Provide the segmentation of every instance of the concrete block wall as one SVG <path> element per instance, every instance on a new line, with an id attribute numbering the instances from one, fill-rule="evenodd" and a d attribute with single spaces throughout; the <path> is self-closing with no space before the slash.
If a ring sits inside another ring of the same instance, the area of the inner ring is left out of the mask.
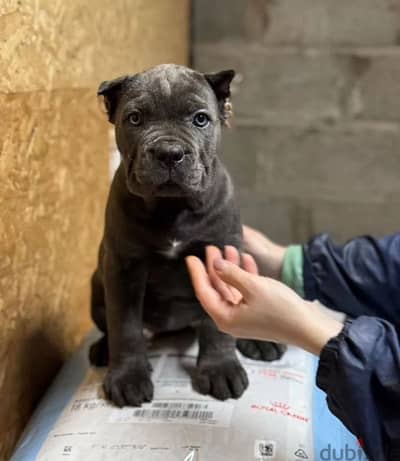
<path id="1" fill-rule="evenodd" d="M 380 235 L 400 230 L 400 0 L 217 0 L 193 0 L 193 65 L 204 72 L 233 67 L 237 72 L 233 90 L 234 119 L 232 130 L 225 132 L 223 156 L 236 182 L 244 221 L 260 228 L 281 243 L 302 241 L 319 232 L 330 232 L 339 242 L 360 234 Z"/>

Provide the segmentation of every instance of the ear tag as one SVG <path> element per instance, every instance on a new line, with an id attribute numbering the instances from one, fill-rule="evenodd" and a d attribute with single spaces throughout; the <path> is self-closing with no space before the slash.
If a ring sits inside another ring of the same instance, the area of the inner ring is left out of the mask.
<path id="1" fill-rule="evenodd" d="M 228 127 L 228 128 L 232 128 L 231 127 L 229 120 L 230 119 L 233 117 L 233 107 L 231 102 L 229 98 L 224 99 L 223 113 L 224 125 Z"/>

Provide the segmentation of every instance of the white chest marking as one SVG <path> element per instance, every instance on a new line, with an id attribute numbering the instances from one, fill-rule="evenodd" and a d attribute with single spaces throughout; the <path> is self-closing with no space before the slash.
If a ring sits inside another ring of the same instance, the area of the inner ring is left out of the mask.
<path id="1" fill-rule="evenodd" d="M 171 242 L 170 240 L 170 245 L 167 249 L 163 250 L 160 250 L 160 253 L 164 255 L 165 257 L 170 258 L 172 259 L 177 257 L 178 255 L 179 250 L 182 245 L 182 242 L 177 240 L 172 240 Z"/>

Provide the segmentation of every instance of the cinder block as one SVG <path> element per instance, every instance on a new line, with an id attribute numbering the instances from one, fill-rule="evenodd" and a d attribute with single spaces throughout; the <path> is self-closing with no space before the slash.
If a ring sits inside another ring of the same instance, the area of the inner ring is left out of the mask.
<path id="1" fill-rule="evenodd" d="M 263 1 L 268 20 L 264 35 L 264 41 L 270 44 L 327 46 L 332 45 L 338 46 L 383 45 L 395 44 L 398 36 L 399 17 L 393 3 L 385 0 L 294 0 L 285 0 L 269 1 Z M 253 6 L 254 15 L 260 15 Z"/>
<path id="2" fill-rule="evenodd" d="M 221 157 L 225 166 L 226 166 L 233 179 L 234 183 L 237 188 L 250 189 L 254 188 L 256 181 L 256 149 L 252 139 L 238 135 L 237 136 L 236 130 L 228 130 L 227 128 L 223 134 L 222 151 Z"/>
<path id="3" fill-rule="evenodd" d="M 313 233 L 327 232 L 331 235 L 339 242 L 343 242 L 359 235 L 366 235 L 381 236 L 396 232 L 400 229 L 399 217 L 400 201 L 394 202 L 391 201 L 379 204 L 359 202 L 346 202 L 318 201 L 311 204 L 312 229 Z"/>
<path id="4" fill-rule="evenodd" d="M 238 150 L 242 153 L 243 146 L 249 146 L 246 155 L 255 156 L 257 160 L 255 189 L 259 192 L 264 192 L 273 197 L 282 197 L 306 199 L 324 198 L 329 200 L 382 202 L 399 196 L 400 190 L 399 172 L 400 168 L 400 138 L 398 129 L 378 125 L 358 126 L 351 125 L 344 127 L 320 128 L 311 128 L 272 127 L 266 128 L 238 127 L 225 141 L 225 147 L 231 155 L 239 155 Z"/>
<path id="5" fill-rule="evenodd" d="M 248 7 L 247 0 L 193 0 L 192 5 L 192 21 L 193 43 L 220 41 L 226 39 L 239 39 L 244 37 L 244 24 L 243 19 L 246 13 Z"/>
<path id="6" fill-rule="evenodd" d="M 291 200 L 272 198 L 265 194 L 255 193 L 250 191 L 238 190 L 237 195 L 241 212 L 242 222 L 255 228 L 265 233 L 268 237 L 277 242 L 283 244 L 288 244 L 294 241 L 295 236 L 293 219 L 295 215 L 295 205 Z"/>
<path id="7" fill-rule="evenodd" d="M 219 41 L 240 39 L 273 45 L 308 46 L 383 46 L 397 43 L 400 18 L 397 0 L 250 0 L 219 0 L 215 2 L 208 0 L 194 0 L 194 36 L 195 42 Z"/>
<path id="8" fill-rule="evenodd" d="M 271 50 L 246 46 L 236 46 L 221 45 L 217 46 L 205 46 L 195 48 L 195 64 L 198 69 L 204 71 L 209 71 L 232 67 L 239 74 L 233 87 L 234 93 L 233 98 L 235 114 L 239 116 L 288 118 L 308 121 L 318 119 L 338 119 L 340 115 L 341 92 L 347 81 L 347 68 L 343 66 L 344 57 L 336 57 L 323 52 L 300 52 L 296 50 Z"/>
<path id="9" fill-rule="evenodd" d="M 360 117 L 365 119 L 380 120 L 400 120 L 400 50 L 394 50 L 386 56 L 371 56 L 369 68 L 361 77 L 357 86 L 359 87 L 354 90 L 359 91 L 361 104 L 361 108 Z"/>

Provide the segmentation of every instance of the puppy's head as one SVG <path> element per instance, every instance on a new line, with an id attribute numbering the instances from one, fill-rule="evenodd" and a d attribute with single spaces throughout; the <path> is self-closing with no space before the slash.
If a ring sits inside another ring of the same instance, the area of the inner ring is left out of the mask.
<path id="1" fill-rule="evenodd" d="M 234 76 L 234 71 L 228 70 L 213 74 L 203 74 L 182 66 L 167 64 L 158 66 L 138 74 L 104 82 L 99 87 L 98 94 L 103 96 L 109 119 L 115 126 L 116 138 L 126 175 L 127 187 L 131 193 L 142 196 L 163 196 L 176 197 L 197 194 L 208 188 L 213 180 L 213 169 L 220 139 L 221 126 L 227 117 L 225 101 L 230 96 L 230 84 Z"/>

